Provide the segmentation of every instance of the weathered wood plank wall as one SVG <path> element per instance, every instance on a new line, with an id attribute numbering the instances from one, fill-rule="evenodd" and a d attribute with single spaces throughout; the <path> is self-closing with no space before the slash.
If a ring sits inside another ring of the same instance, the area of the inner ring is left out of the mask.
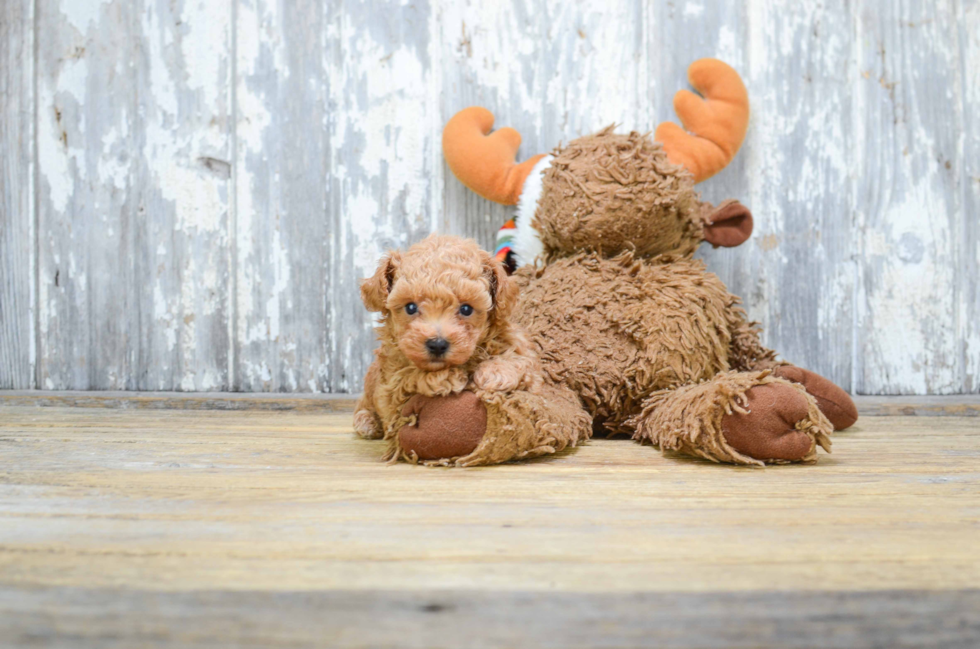
<path id="1" fill-rule="evenodd" d="M 733 63 L 747 80 L 754 111 L 747 142 L 733 165 L 701 187 L 707 199 L 740 198 L 754 210 L 757 232 L 742 248 L 702 253 L 766 329 L 765 341 L 787 357 L 863 394 L 980 392 L 980 0 L 802 0 L 557 2 L 553 0 L 449 1 L 199 0 L 6 0 L 0 8 L 0 342 L 0 388 L 357 392 L 372 349 L 371 319 L 360 306 L 356 285 L 386 248 L 407 245 L 433 230 L 470 235 L 489 247 L 508 210 L 477 198 L 455 181 L 442 161 L 439 138 L 443 122 L 462 106 L 483 104 L 524 135 L 523 155 L 544 150 L 612 122 L 643 131 L 673 117 L 670 102 L 692 60 L 712 55 Z"/>
<path id="2" fill-rule="evenodd" d="M 33 66 L 34 30 L 33 0 L 5 0 L 0 6 L 0 117 L 0 388 L 29 388 L 34 385 L 35 343 L 35 236 L 33 135 L 34 131 L 34 70 Z"/>

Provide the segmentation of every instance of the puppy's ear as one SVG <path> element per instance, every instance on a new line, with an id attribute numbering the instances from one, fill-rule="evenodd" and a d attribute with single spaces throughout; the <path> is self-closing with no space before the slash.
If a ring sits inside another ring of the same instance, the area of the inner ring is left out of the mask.
<path id="1" fill-rule="evenodd" d="M 506 319 L 511 314 L 519 296 L 519 288 L 516 283 L 508 274 L 506 269 L 502 263 L 489 254 L 485 254 L 484 261 L 484 273 L 489 283 L 489 290 L 492 302 L 491 317 L 498 321 Z"/>
<path id="2" fill-rule="evenodd" d="M 402 259 L 398 252 L 392 252 L 382 258 L 376 271 L 372 277 L 362 280 L 360 287 L 362 301 L 369 312 L 380 312 L 384 311 L 388 295 L 394 283 L 396 273 Z"/>

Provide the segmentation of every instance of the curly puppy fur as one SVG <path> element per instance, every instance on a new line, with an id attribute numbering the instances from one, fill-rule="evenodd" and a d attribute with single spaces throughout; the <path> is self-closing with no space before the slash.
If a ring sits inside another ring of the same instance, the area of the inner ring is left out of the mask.
<path id="1" fill-rule="evenodd" d="M 488 412 L 487 433 L 476 450 L 463 458 L 443 458 L 432 463 L 465 465 L 484 464 L 554 452 L 589 436 L 590 422 L 571 394 L 559 394 L 557 400 L 547 398 L 561 389 L 544 386 L 540 363 L 523 330 L 509 319 L 520 291 L 500 263 L 471 240 L 432 235 L 403 253 L 393 252 L 382 259 L 375 274 L 361 284 L 362 300 L 369 311 L 382 313 L 377 333 L 380 344 L 365 380 L 365 392 L 355 412 L 355 429 L 362 437 L 389 439 L 388 459 L 416 460 L 398 446 L 398 430 L 413 423 L 413 416 L 403 416 L 403 409 L 414 395 L 433 397 L 457 394 L 465 390 L 474 391 Z M 430 347 L 433 340 L 443 340 L 449 347 L 436 355 Z"/>

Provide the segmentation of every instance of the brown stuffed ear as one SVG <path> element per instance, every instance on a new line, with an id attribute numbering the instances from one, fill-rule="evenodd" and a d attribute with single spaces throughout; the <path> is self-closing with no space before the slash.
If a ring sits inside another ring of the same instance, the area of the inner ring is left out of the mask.
<path id="1" fill-rule="evenodd" d="M 392 252 L 382 258 L 376 271 L 372 277 L 362 280 L 360 287 L 362 301 L 369 312 L 382 312 L 385 308 L 386 301 L 395 279 L 395 274 L 401 260 L 399 253 Z"/>
<path id="2" fill-rule="evenodd" d="M 740 245 L 749 239 L 753 230 L 753 219 L 750 210 L 735 200 L 724 202 L 706 217 L 703 228 L 704 240 L 716 247 L 734 247 Z"/>
<path id="3" fill-rule="evenodd" d="M 484 258 L 484 273 L 488 280 L 492 304 L 491 316 L 497 320 L 502 320 L 508 317 L 516 304 L 519 293 L 519 288 L 514 280 L 510 278 L 504 265 L 498 260 L 488 254 Z"/>

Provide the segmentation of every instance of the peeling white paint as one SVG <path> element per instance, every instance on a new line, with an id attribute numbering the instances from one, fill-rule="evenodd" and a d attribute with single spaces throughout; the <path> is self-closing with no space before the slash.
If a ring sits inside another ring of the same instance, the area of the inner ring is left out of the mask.
<path id="1" fill-rule="evenodd" d="M 685 17 L 692 18 L 700 17 L 704 12 L 704 6 L 697 2 L 685 2 L 683 12 Z"/>
<path id="2" fill-rule="evenodd" d="M 750 315 L 763 321 L 766 340 L 787 355 L 870 392 L 980 390 L 980 315 L 975 294 L 980 246 L 967 221 L 980 207 L 980 146 L 975 115 L 980 104 L 980 10 L 971 3 L 867 8 L 838 0 L 806 0 L 786 6 L 750 0 L 744 6 L 616 0 L 606 3 L 549 3 L 532 11 L 522 1 L 481 2 L 283 3 L 271 0 L 182 0 L 131 5 L 96 0 L 41 0 L 39 31 L 37 142 L 40 273 L 36 295 L 41 385 L 52 388 L 85 387 L 94 365 L 102 386 L 121 387 L 145 370 L 149 387 L 190 390 L 227 388 L 228 355 L 239 357 L 237 385 L 273 390 L 357 389 L 371 343 L 371 319 L 359 306 L 356 280 L 371 273 L 385 248 L 406 245 L 436 228 L 478 236 L 486 246 L 506 211 L 469 197 L 445 171 L 439 144 L 442 123 L 457 109 L 479 102 L 523 134 L 523 158 L 613 122 L 644 131 L 673 116 L 668 98 L 683 84 L 683 60 L 717 55 L 743 72 L 754 104 L 749 136 L 736 164 L 700 188 L 712 199 L 738 197 L 753 209 L 757 228 L 752 243 L 732 251 L 706 251 L 707 262 L 745 299 Z M 134 93 L 105 107 L 105 84 Z M 142 310 L 142 320 L 112 311 L 110 299 Z M 146 361 L 151 368 L 131 367 L 136 340 Z M 311 110 L 307 121 L 295 114 L 294 101 Z M 310 237 L 328 239 L 308 255 Z M 231 61 L 233 29 L 238 59 Z"/>
<path id="3" fill-rule="evenodd" d="M 86 177 L 85 150 L 80 144 L 84 139 L 86 131 L 85 113 L 78 113 L 76 122 L 69 123 L 68 107 L 85 106 L 87 99 L 88 64 L 84 59 L 65 59 L 59 66 L 57 78 L 39 85 L 38 148 L 38 157 L 40 173 L 49 191 L 49 199 L 55 211 L 64 212 L 75 189 L 74 181 L 77 174 L 82 180 Z"/>
<path id="4" fill-rule="evenodd" d="M 222 82 L 225 78 L 223 68 L 229 64 L 229 36 L 231 28 L 231 7 L 233 0 L 220 0 L 194 1 L 184 2 L 180 16 L 181 24 L 188 29 L 181 39 L 181 53 L 186 64 L 183 68 L 185 85 L 188 90 L 200 93 L 202 105 L 219 108 L 228 98 L 227 89 Z"/>
<path id="5" fill-rule="evenodd" d="M 46 116 L 41 116 L 38 121 L 38 141 L 37 145 L 39 164 L 43 178 L 48 188 L 48 197 L 54 210 L 63 213 L 67 206 L 70 198 L 74 192 L 74 175 L 69 172 L 69 161 L 72 156 L 72 152 L 66 152 L 61 145 L 61 135 L 56 123 L 54 114 Z"/>
<path id="6" fill-rule="evenodd" d="M 58 5 L 57 9 L 65 18 L 70 25 L 83 34 L 87 32 L 92 25 L 98 22 L 100 13 L 104 5 L 109 4 L 109 0 L 58 0 Z"/>
<path id="7" fill-rule="evenodd" d="M 899 383 L 901 390 L 918 394 L 955 392 L 958 388 L 959 367 L 953 355 L 956 332 L 954 322 L 947 316 L 951 313 L 955 278 L 953 265 L 923 252 L 950 249 L 950 233 L 945 226 L 946 208 L 937 198 L 934 188 L 936 179 L 925 176 L 898 191 L 905 195 L 889 205 L 883 217 L 890 226 L 891 235 L 870 237 L 867 262 L 870 268 L 881 268 L 863 288 L 862 301 L 868 303 L 863 318 L 864 325 L 875 327 L 868 350 L 872 356 L 868 359 L 865 381 L 874 382 L 878 372 L 892 385 Z M 922 253 L 901 250 L 902 239 L 921 245 Z"/>
<path id="8" fill-rule="evenodd" d="M 167 351 L 173 351 L 177 341 L 177 328 L 175 316 L 171 309 L 170 302 L 164 294 L 161 284 L 158 281 L 154 286 L 153 294 L 154 318 L 164 335 L 167 345 Z"/>

